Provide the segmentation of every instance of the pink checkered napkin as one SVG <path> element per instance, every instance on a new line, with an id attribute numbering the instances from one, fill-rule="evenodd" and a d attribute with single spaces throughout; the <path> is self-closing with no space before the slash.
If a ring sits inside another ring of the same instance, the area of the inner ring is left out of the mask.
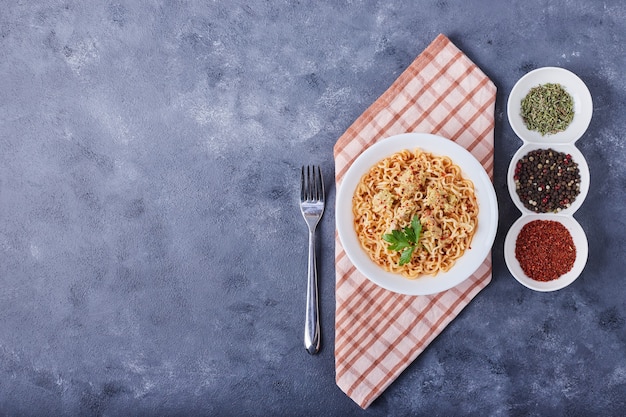
<path id="1" fill-rule="evenodd" d="M 335 355 L 336 381 L 339 387 L 362 408 L 367 408 L 491 280 L 491 256 L 488 256 L 473 276 L 450 290 L 429 296 L 407 296 L 388 291 L 370 282 L 350 263 L 336 233 L 336 274 Z M 411 64 L 382 96 L 373 103 L 348 129 L 339 139 L 334 148 L 336 183 L 340 184 L 346 171 L 352 163 L 367 147 L 387 137 L 408 132 L 432 133 L 451 139 L 468 149 L 483 165 L 490 177 L 493 176 L 494 118 L 496 87 L 445 35 L 439 35 Z"/>

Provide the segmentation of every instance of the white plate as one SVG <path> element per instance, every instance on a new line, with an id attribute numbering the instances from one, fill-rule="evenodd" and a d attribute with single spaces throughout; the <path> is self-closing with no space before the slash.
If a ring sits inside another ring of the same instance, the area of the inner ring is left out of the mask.
<path id="1" fill-rule="evenodd" d="M 342 245 L 349 259 L 362 274 L 377 285 L 394 292 L 410 295 L 424 295 L 437 293 L 454 287 L 472 275 L 490 253 L 496 235 L 498 220 L 498 207 L 494 187 L 482 165 L 464 148 L 452 141 L 436 135 L 419 133 L 407 133 L 383 139 L 368 148 L 355 160 L 346 173 L 338 189 L 336 201 L 336 218 L 338 234 Z M 352 210 L 352 198 L 357 185 L 363 175 L 379 161 L 404 149 L 413 150 L 417 148 L 441 156 L 447 156 L 461 168 L 463 176 L 473 181 L 479 208 L 477 229 L 472 241 L 471 246 L 449 271 L 432 276 L 426 275 L 412 280 L 386 271 L 372 261 L 361 246 L 354 228 L 354 218 Z"/>
<path id="2" fill-rule="evenodd" d="M 551 144 L 553 145 L 544 144 L 528 143 L 519 148 L 512 158 L 509 165 L 507 176 L 507 184 L 510 196 L 517 208 L 524 214 L 533 214 L 535 212 L 525 207 L 517 194 L 514 177 L 516 164 L 523 157 L 531 151 L 539 149 L 552 149 L 559 152 L 572 155 L 572 160 L 578 165 L 580 176 L 580 190 L 579 194 L 574 200 L 569 207 L 560 211 L 559 214 L 572 214 L 578 210 L 583 203 L 588 193 L 590 181 L 590 174 L 588 165 L 582 153 L 572 144 Z"/>
<path id="3" fill-rule="evenodd" d="M 573 73 L 565 69 L 556 67 L 544 67 L 532 71 L 523 76 L 515 85 L 510 93 L 507 105 L 508 118 L 511 126 L 515 133 L 525 142 L 548 143 L 573 143 L 583 135 L 589 126 L 592 117 L 593 109 L 592 97 L 585 83 Z M 572 97 L 574 102 L 574 118 L 566 130 L 555 134 L 542 136 L 539 132 L 528 130 L 521 116 L 521 102 L 532 88 L 545 83 L 560 83 Z"/>
<path id="4" fill-rule="evenodd" d="M 509 230 L 505 239 L 504 248 L 505 261 L 509 270 L 516 280 L 526 287 L 537 291 L 546 292 L 558 290 L 563 288 L 575 281 L 582 272 L 586 264 L 588 256 L 588 243 L 586 235 L 583 229 L 580 225 L 572 216 L 549 214 L 531 214 L 520 217 L 512 226 Z M 524 272 L 515 256 L 515 249 L 517 237 L 523 226 L 533 220 L 552 220 L 561 222 L 569 231 L 572 236 L 576 250 L 576 259 L 571 270 L 559 278 L 555 280 L 544 282 L 538 281 L 528 277 Z"/>

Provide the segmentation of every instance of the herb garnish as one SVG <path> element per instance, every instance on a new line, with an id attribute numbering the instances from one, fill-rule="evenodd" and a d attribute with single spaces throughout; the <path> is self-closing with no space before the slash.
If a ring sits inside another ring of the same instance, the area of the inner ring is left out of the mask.
<path id="1" fill-rule="evenodd" d="M 572 97 L 563 86 L 557 83 L 548 83 L 531 88 L 521 103 L 521 115 L 526 126 L 530 130 L 538 131 L 543 136 L 547 134 L 554 134 L 565 130 L 573 120 L 574 114 L 574 105 Z"/>
<path id="2" fill-rule="evenodd" d="M 402 251 L 399 262 L 399 266 L 402 266 L 409 262 L 414 251 L 417 247 L 421 236 L 422 228 L 419 218 L 416 214 L 412 219 L 411 225 L 399 230 L 398 229 L 394 230 L 389 234 L 385 234 L 382 236 L 384 240 L 390 243 L 388 247 L 389 250 L 398 251 Z"/>

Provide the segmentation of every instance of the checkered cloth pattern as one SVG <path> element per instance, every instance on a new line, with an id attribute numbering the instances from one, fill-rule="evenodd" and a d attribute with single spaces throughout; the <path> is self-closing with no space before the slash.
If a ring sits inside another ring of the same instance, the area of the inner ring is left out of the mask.
<path id="1" fill-rule="evenodd" d="M 336 384 L 362 408 L 367 408 L 491 280 L 491 255 L 487 257 L 477 271 L 468 279 L 454 288 L 430 296 L 408 296 L 385 290 L 365 278 L 350 262 L 336 233 L 336 274 L 335 351 Z M 408 132 L 431 133 L 451 139 L 469 150 L 485 168 L 489 176 L 493 177 L 494 119 L 496 88 L 486 75 L 444 35 L 439 35 L 410 65 L 381 97 L 374 102 L 348 129 L 339 139 L 334 148 L 336 182 L 338 188 L 346 171 L 357 157 L 369 146 L 387 137 Z"/>

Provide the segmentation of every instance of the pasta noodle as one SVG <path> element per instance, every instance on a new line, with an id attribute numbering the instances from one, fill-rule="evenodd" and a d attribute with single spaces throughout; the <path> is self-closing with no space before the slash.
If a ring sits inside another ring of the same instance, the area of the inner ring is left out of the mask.
<path id="1" fill-rule="evenodd" d="M 407 278 L 413 279 L 423 275 L 436 275 L 440 272 L 448 271 L 470 246 L 478 221 L 478 205 L 472 181 L 462 177 L 460 168 L 447 156 L 438 156 L 417 149 L 401 151 L 379 161 L 360 179 L 354 194 L 352 204 L 355 230 L 362 246 L 374 262 L 389 272 L 398 273 Z M 419 216 L 423 233 L 409 263 L 399 266 L 400 252 L 388 250 L 389 243 L 383 240 L 382 236 L 409 225 L 414 215 Z"/>

